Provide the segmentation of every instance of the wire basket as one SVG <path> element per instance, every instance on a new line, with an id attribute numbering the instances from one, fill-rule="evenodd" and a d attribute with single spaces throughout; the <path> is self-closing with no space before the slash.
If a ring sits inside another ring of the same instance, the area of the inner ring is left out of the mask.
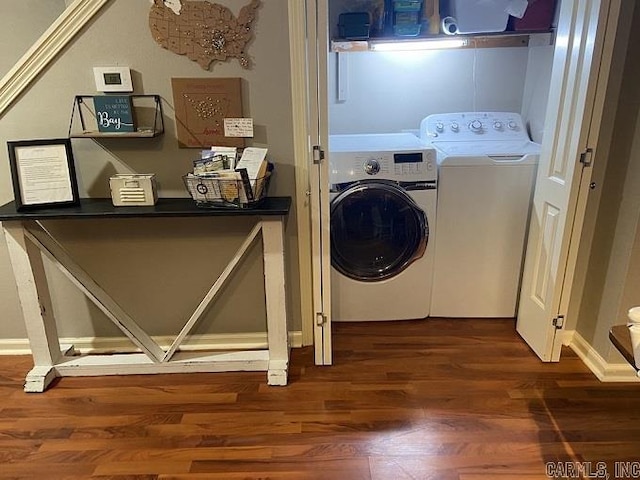
<path id="1" fill-rule="evenodd" d="M 189 174 L 182 177 L 186 187 L 198 207 L 209 208 L 251 208 L 260 204 L 266 197 L 273 167 L 269 164 L 269 168 L 264 177 L 252 180 L 229 179 Z"/>

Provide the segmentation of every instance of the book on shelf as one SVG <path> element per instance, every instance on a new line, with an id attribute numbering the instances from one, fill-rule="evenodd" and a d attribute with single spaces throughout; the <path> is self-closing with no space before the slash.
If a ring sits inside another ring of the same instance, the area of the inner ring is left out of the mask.
<path id="1" fill-rule="evenodd" d="M 112 133 L 127 133 L 136 131 L 134 119 L 133 106 L 131 97 L 127 95 L 99 95 L 93 97 L 97 126 L 99 132 Z"/>

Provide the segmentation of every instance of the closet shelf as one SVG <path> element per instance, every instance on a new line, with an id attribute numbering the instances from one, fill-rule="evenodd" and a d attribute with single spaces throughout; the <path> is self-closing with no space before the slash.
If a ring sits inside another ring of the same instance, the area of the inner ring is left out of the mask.
<path id="1" fill-rule="evenodd" d="M 402 49 L 403 44 L 411 45 L 420 42 L 427 42 L 425 49 L 447 49 L 451 47 L 443 42 L 454 40 L 460 40 L 464 43 L 455 48 L 490 48 L 544 46 L 554 44 L 554 32 L 504 32 L 495 34 L 451 35 L 439 35 L 401 38 L 395 37 L 388 37 L 372 38 L 368 40 L 345 40 L 339 39 L 331 40 L 330 48 L 331 52 L 345 53 L 352 52 L 375 51 L 378 44 L 398 44 L 398 50 Z M 437 45 L 442 42 L 442 47 Z"/>

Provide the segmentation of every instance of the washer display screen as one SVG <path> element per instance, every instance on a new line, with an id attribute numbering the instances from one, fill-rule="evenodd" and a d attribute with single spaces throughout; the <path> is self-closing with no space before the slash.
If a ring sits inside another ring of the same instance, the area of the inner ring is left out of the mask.
<path id="1" fill-rule="evenodd" d="M 398 164 L 407 163 L 419 163 L 423 162 L 423 154 L 420 152 L 413 153 L 398 153 L 394 154 L 394 163 Z"/>

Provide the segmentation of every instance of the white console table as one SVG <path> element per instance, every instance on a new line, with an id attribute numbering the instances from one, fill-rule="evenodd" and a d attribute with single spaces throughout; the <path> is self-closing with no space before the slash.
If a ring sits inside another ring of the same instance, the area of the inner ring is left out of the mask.
<path id="1" fill-rule="evenodd" d="M 20 302 L 35 366 L 26 377 L 25 392 L 43 392 L 53 379 L 60 376 L 87 376 L 170 373 L 238 371 L 267 371 L 267 384 L 272 385 L 287 385 L 289 351 L 285 286 L 284 239 L 284 220 L 290 209 L 291 197 L 268 197 L 259 206 L 250 209 L 200 208 L 189 198 L 160 199 L 153 207 L 113 207 L 110 199 L 81 199 L 80 206 L 21 211 L 17 211 L 13 201 L 0 207 L 0 216 L 17 285 Z M 61 245 L 48 232 L 42 221 L 142 217 L 146 218 L 197 217 L 211 221 L 212 217 L 254 215 L 258 221 L 225 269 L 211 287 L 169 348 L 164 350 L 72 259 Z M 180 345 L 204 313 L 259 233 L 262 233 L 268 348 L 264 350 L 221 352 L 179 352 Z M 43 255 L 61 270 L 142 352 L 105 355 L 77 355 L 71 346 L 63 350 L 60 345 L 43 260 Z"/>

